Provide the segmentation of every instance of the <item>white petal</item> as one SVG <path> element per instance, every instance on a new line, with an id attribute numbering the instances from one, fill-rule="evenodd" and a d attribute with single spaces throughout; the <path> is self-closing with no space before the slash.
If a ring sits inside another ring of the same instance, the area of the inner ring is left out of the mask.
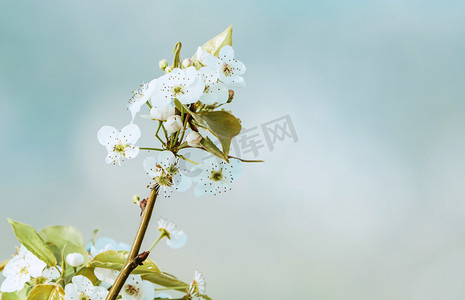
<path id="1" fill-rule="evenodd" d="M 65 286 L 65 299 L 68 300 L 78 300 L 81 298 L 79 297 L 80 291 L 79 293 L 74 285 L 75 284 L 70 283 Z"/>
<path id="2" fill-rule="evenodd" d="M 184 246 L 187 242 L 187 236 L 181 229 L 180 231 L 176 231 L 171 233 L 170 235 L 170 239 L 167 239 L 166 241 L 167 245 L 173 249 L 178 249 Z"/>
<path id="3" fill-rule="evenodd" d="M 240 61 L 234 60 L 233 61 L 231 64 L 231 65 L 234 69 L 234 74 L 237 75 L 241 75 L 245 73 L 246 69 L 245 65 Z"/>
<path id="4" fill-rule="evenodd" d="M 139 127 L 135 124 L 129 124 L 122 128 L 120 135 L 120 139 L 127 144 L 134 145 L 140 137 L 141 136 L 141 132 Z"/>
<path id="5" fill-rule="evenodd" d="M 22 276 L 16 276 L 14 277 L 7 277 L 3 282 L 0 288 L 0 291 L 5 293 L 9 293 L 18 291 L 22 290 L 25 284 L 29 279 L 29 278 Z"/>
<path id="6" fill-rule="evenodd" d="M 131 146 L 125 149 L 125 157 L 129 159 L 134 158 L 139 154 L 139 147 L 135 147 Z"/>
<path id="7" fill-rule="evenodd" d="M 86 277 L 81 275 L 77 275 L 72 278 L 72 282 L 73 284 L 76 288 L 78 292 L 83 292 L 87 294 L 88 293 L 92 291 L 94 287 L 91 281 Z"/>
<path id="8" fill-rule="evenodd" d="M 157 163 L 161 165 L 164 169 L 166 169 L 175 163 L 175 158 L 174 154 L 170 151 L 163 151 L 159 153 L 157 157 Z"/>
<path id="9" fill-rule="evenodd" d="M 88 295 L 91 300 L 105 300 L 108 294 L 108 292 L 105 288 L 101 287 L 95 287 L 91 290 L 93 291 L 89 291 Z"/>
<path id="10" fill-rule="evenodd" d="M 223 61 L 228 61 L 234 59 L 234 51 L 232 47 L 228 45 L 226 45 L 222 47 L 219 54 L 219 59 Z"/>
<path id="11" fill-rule="evenodd" d="M 119 131 L 113 127 L 109 126 L 104 126 L 98 131 L 97 135 L 99 143 L 105 146 L 108 146 L 113 147 L 118 141 L 118 139 Z"/>
<path id="12" fill-rule="evenodd" d="M 205 63 L 208 67 L 212 69 L 217 70 L 221 63 L 220 59 L 212 55 L 211 56 L 207 56 L 205 59 Z"/>
<path id="13" fill-rule="evenodd" d="M 151 157 L 146 157 L 143 162 L 143 167 L 144 169 L 151 178 L 153 178 L 157 176 L 158 172 L 156 167 L 157 161 L 155 158 L 156 157 L 149 156 Z"/>
<path id="14" fill-rule="evenodd" d="M 179 171 L 173 175 L 173 184 L 175 188 L 178 192 L 184 192 L 188 190 L 191 186 L 192 185 L 192 181 L 189 177 L 182 175 L 180 171 Z"/>
<path id="15" fill-rule="evenodd" d="M 94 271 L 95 276 L 101 281 L 107 283 L 111 285 L 113 285 L 117 277 L 117 273 L 119 272 L 113 270 L 102 268 L 95 268 Z"/>

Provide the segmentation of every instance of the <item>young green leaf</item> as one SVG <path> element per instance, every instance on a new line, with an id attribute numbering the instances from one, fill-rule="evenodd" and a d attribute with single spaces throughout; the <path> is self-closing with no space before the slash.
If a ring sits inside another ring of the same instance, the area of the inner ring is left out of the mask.
<path id="1" fill-rule="evenodd" d="M 232 46 L 232 26 L 230 25 L 226 30 L 204 44 L 201 48 L 207 52 L 214 55 L 218 57 L 220 51 L 222 47 L 227 45 Z"/>
<path id="2" fill-rule="evenodd" d="M 27 298 L 27 300 L 60 300 L 65 299 L 64 297 L 65 293 L 60 285 L 36 285 L 30 292 Z"/>
<path id="3" fill-rule="evenodd" d="M 228 162 L 230 161 L 228 159 L 219 148 L 207 137 L 204 137 L 200 142 L 200 143 L 203 147 L 206 150 L 212 154 Z"/>
<path id="4" fill-rule="evenodd" d="M 22 223 L 17 222 L 11 219 L 7 219 L 12 226 L 15 234 L 19 242 L 36 256 L 50 266 L 54 266 L 58 263 L 56 259 L 52 252 L 46 244 L 33 227 Z"/>
<path id="5" fill-rule="evenodd" d="M 143 280 L 146 280 L 161 286 L 168 287 L 182 287 L 189 288 L 189 284 L 179 280 L 175 277 L 166 273 L 161 272 L 159 273 L 142 274 L 141 276 Z"/>
<path id="6" fill-rule="evenodd" d="M 51 226 L 45 228 L 38 233 L 54 254 L 57 259 L 57 261 L 61 262 L 61 257 L 64 249 L 65 250 L 64 257 L 71 253 L 79 253 L 83 255 L 84 259 L 84 264 L 87 264 L 88 260 L 88 254 L 85 248 L 83 238 L 81 232 L 77 229 L 71 226 Z"/>
<path id="7" fill-rule="evenodd" d="M 99 254 L 94 257 L 90 263 L 90 267 L 97 267 L 111 269 L 120 271 L 123 267 L 126 261 L 128 256 L 128 252 L 126 251 L 109 250 Z M 133 274 L 145 274 L 160 273 L 158 266 L 151 260 L 147 258 L 142 265 L 134 269 Z"/>

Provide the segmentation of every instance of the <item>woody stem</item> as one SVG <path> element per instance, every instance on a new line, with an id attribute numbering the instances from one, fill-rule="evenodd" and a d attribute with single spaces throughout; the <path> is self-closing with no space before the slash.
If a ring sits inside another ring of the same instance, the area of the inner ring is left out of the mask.
<path id="1" fill-rule="evenodd" d="M 157 183 L 154 188 L 153 188 L 147 201 L 147 204 L 145 208 L 141 217 L 141 221 L 138 230 L 127 259 L 124 265 L 115 282 L 111 288 L 107 297 L 106 296 L 106 300 L 115 300 L 119 294 L 127 279 L 133 270 L 139 265 L 147 258 L 148 254 L 147 252 L 141 253 L 139 254 L 140 249 L 153 212 L 154 207 L 159 191 L 160 186 Z"/>

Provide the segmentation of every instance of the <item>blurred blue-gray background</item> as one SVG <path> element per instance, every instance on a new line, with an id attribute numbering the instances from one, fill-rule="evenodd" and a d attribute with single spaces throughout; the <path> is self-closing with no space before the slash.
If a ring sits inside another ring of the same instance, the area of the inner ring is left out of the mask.
<path id="1" fill-rule="evenodd" d="M 267 163 L 246 165 L 244 174 L 227 194 L 215 197 L 195 198 L 192 191 L 158 201 L 154 218 L 165 217 L 177 223 L 190 237 L 187 246 L 175 252 L 162 244 L 153 254 L 162 269 L 189 281 L 196 268 L 205 273 L 209 294 L 215 299 L 367 299 L 390 300 L 465 299 L 465 258 L 465 1 L 382 0 L 378 1 L 64 1 L 0 1 L 0 234 L 1 238 L 0 257 L 9 259 L 17 242 L 5 218 L 9 217 L 41 228 L 48 225 L 69 224 L 80 228 L 88 240 L 94 228 L 122 242 L 131 242 L 138 223 L 138 208 L 130 203 L 134 193 L 146 195 L 149 179 L 141 168 L 145 153 L 119 167 L 104 164 L 105 149 L 97 143 L 96 132 L 103 124 L 121 128 L 131 120 L 124 106 L 139 83 L 163 75 L 157 66 L 159 59 L 170 58 L 174 44 L 182 40 L 184 57 L 192 55 L 196 47 L 233 24 L 235 56 L 246 64 L 246 89 L 238 90 L 230 108 L 241 118 L 245 128 L 260 130 L 260 125 L 289 114 L 299 141 L 287 137 L 276 142 L 272 151 L 265 142 L 258 155 Z M 144 136 L 139 145 L 153 145 L 151 122 L 138 118 Z M 157 237 L 153 226 L 146 245 Z"/>

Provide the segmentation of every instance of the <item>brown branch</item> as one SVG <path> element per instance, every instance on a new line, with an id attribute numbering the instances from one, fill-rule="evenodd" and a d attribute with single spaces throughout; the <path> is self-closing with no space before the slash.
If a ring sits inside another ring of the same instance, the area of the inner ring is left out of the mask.
<path id="1" fill-rule="evenodd" d="M 140 224 L 126 262 L 113 285 L 110 290 L 106 300 L 115 300 L 119 294 L 127 279 L 133 270 L 139 265 L 141 265 L 148 255 L 148 252 L 139 253 L 142 243 L 152 215 L 156 199 L 159 193 L 160 186 L 157 183 L 152 190 L 142 215 Z"/>

